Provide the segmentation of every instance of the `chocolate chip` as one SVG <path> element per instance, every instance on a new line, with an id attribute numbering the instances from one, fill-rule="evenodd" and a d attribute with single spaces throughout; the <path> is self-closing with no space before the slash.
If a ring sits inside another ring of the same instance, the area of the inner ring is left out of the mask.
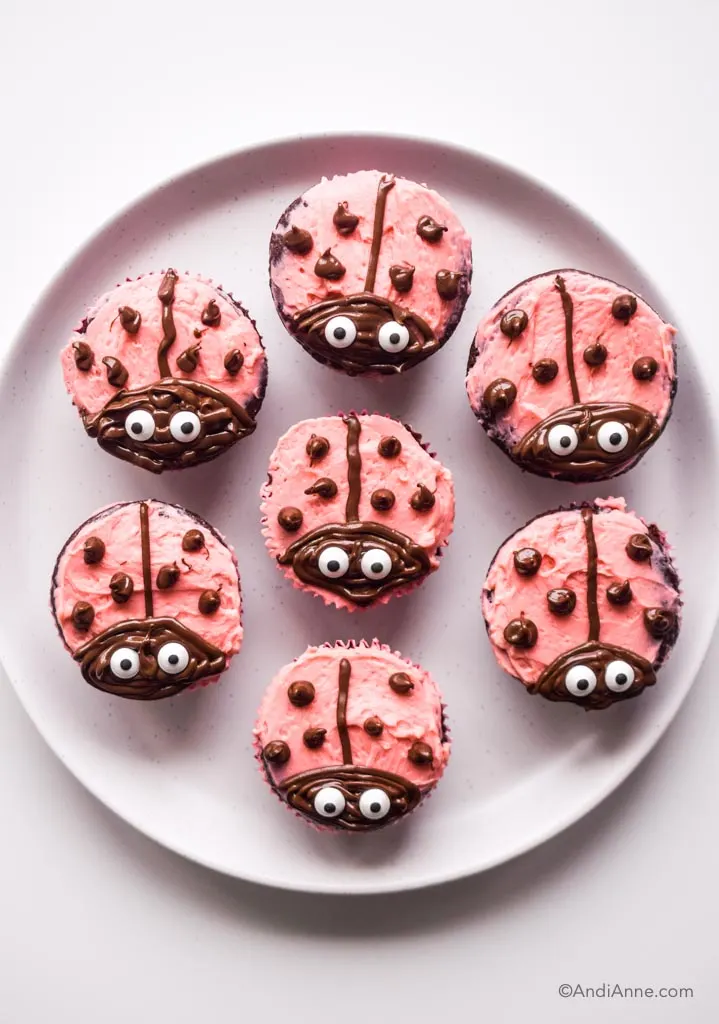
<path id="1" fill-rule="evenodd" d="M 285 741 L 271 741 L 264 746 L 263 753 L 265 760 L 273 764 L 282 765 L 289 761 L 291 754 L 289 746 Z"/>
<path id="2" fill-rule="evenodd" d="M 117 572 L 112 577 L 110 581 L 109 587 L 112 599 L 116 604 L 125 604 L 130 598 L 134 590 L 134 583 L 130 576 L 122 572 Z"/>
<path id="3" fill-rule="evenodd" d="M 74 358 L 77 369 L 86 372 L 90 370 L 94 362 L 94 354 L 89 344 L 84 341 L 73 341 Z"/>
<path id="4" fill-rule="evenodd" d="M 244 357 L 240 349 L 234 348 L 227 353 L 224 358 L 223 364 L 227 372 L 232 376 L 236 376 L 241 369 L 244 363 Z"/>
<path id="5" fill-rule="evenodd" d="M 658 365 L 657 360 L 650 356 L 645 356 L 637 359 L 633 364 L 632 371 L 634 378 L 639 381 L 648 381 L 653 379 L 658 369 Z"/>
<path id="6" fill-rule="evenodd" d="M 219 609 L 221 602 L 220 594 L 215 590 L 209 589 L 202 592 L 198 601 L 198 608 L 201 613 L 205 615 L 209 615 L 213 614 Z"/>
<path id="7" fill-rule="evenodd" d="M 585 348 L 583 355 L 584 360 L 589 366 L 596 367 L 603 365 L 607 358 L 607 349 L 601 342 L 595 341 Z"/>
<path id="8" fill-rule="evenodd" d="M 630 581 L 627 578 L 623 581 L 615 580 L 607 589 L 607 597 L 610 603 L 619 606 L 625 605 L 631 602 L 633 596 Z"/>
<path id="9" fill-rule="evenodd" d="M 384 724 L 380 718 L 376 716 L 371 716 L 364 721 L 364 730 L 368 735 L 376 738 L 382 734 L 384 728 Z"/>
<path id="10" fill-rule="evenodd" d="M 320 461 L 327 455 L 330 449 L 330 443 L 328 439 L 322 436 L 312 434 L 306 445 L 306 452 L 312 463 Z"/>
<path id="11" fill-rule="evenodd" d="M 175 585 L 179 579 L 180 575 L 180 570 L 176 563 L 161 566 L 157 574 L 156 583 L 159 590 L 168 589 Z"/>
<path id="12" fill-rule="evenodd" d="M 93 606 L 89 602 L 83 601 L 77 601 L 74 606 L 71 615 L 72 622 L 76 629 L 83 632 L 87 631 L 92 624 L 95 614 Z"/>
<path id="13" fill-rule="evenodd" d="M 546 384 L 550 383 L 557 377 L 558 371 L 558 364 L 554 359 L 548 358 L 537 361 L 533 366 L 532 371 L 533 378 L 536 382 L 542 384 Z"/>
<path id="14" fill-rule="evenodd" d="M 630 294 L 622 294 L 615 298 L 612 305 L 612 316 L 618 320 L 627 323 L 635 313 L 637 309 L 637 300 L 635 296 Z"/>
<path id="15" fill-rule="evenodd" d="M 537 628 L 533 621 L 527 618 L 523 614 L 517 619 L 511 620 L 506 626 L 504 630 L 504 636 L 507 642 L 513 646 L 524 649 L 532 648 L 536 643 L 538 636 Z"/>
<path id="16" fill-rule="evenodd" d="M 395 496 L 390 489 L 381 488 L 372 492 L 370 499 L 371 504 L 374 509 L 378 511 L 388 511 L 395 505 Z"/>
<path id="17" fill-rule="evenodd" d="M 140 312 L 128 306 L 122 306 L 118 308 L 118 314 L 121 325 L 126 332 L 132 335 L 137 334 L 141 325 L 141 316 Z"/>
<path id="18" fill-rule="evenodd" d="M 313 240 L 311 234 L 305 230 L 292 225 L 290 229 L 282 237 L 283 245 L 290 251 L 296 254 L 304 255 L 310 252 L 313 247 Z"/>
<path id="19" fill-rule="evenodd" d="M 389 685 L 394 692 L 400 695 L 408 695 L 414 688 L 414 684 L 408 674 L 404 672 L 398 672 L 391 675 L 389 679 Z"/>
<path id="20" fill-rule="evenodd" d="M 483 400 L 485 404 L 493 414 L 501 414 L 507 411 L 515 401 L 517 394 L 517 390 L 515 384 L 507 379 L 499 378 L 490 383 L 484 391 Z"/>
<path id="21" fill-rule="evenodd" d="M 92 536 L 86 539 L 83 548 L 83 554 L 84 562 L 89 565 L 101 562 L 104 556 L 106 548 L 104 543 L 100 537 Z"/>
<path id="22" fill-rule="evenodd" d="M 408 758 L 414 764 L 420 766 L 431 766 L 433 762 L 433 752 L 431 747 L 426 743 L 422 741 L 414 741 L 408 751 Z"/>
<path id="23" fill-rule="evenodd" d="M 315 687 L 311 682 L 303 680 L 299 680 L 290 684 L 288 688 L 288 699 L 292 705 L 299 708 L 307 706 L 312 703 L 315 697 Z"/>
<path id="24" fill-rule="evenodd" d="M 522 334 L 528 325 L 528 314 L 523 310 L 519 309 L 515 309 L 506 312 L 502 317 L 500 321 L 500 329 L 503 334 L 511 340 L 514 340 Z"/>
<path id="25" fill-rule="evenodd" d="M 330 500 L 336 496 L 338 490 L 337 485 L 331 478 L 320 478 L 303 492 L 308 495 L 317 495 L 326 500 Z"/>
<path id="26" fill-rule="evenodd" d="M 400 454 L 402 447 L 401 443 L 397 437 L 393 436 L 384 436 L 378 444 L 378 452 L 381 457 L 388 459 L 395 458 Z"/>
<path id="27" fill-rule="evenodd" d="M 650 560 L 652 556 L 652 545 L 648 535 L 637 533 L 631 536 L 628 541 L 625 548 L 627 555 L 633 560 L 637 562 L 644 562 Z"/>
<path id="28" fill-rule="evenodd" d="M 413 510 L 419 512 L 425 512 L 430 510 L 434 507 L 436 499 L 434 494 L 423 484 L 419 484 L 417 488 L 410 499 L 410 504 Z"/>
<path id="29" fill-rule="evenodd" d="M 305 746 L 310 749 L 318 749 L 324 744 L 326 736 L 327 730 L 321 727 L 314 727 L 312 728 L 308 728 L 303 734 L 303 741 Z"/>
<path id="30" fill-rule="evenodd" d="M 568 615 L 575 609 L 576 603 L 576 595 L 573 590 L 566 588 L 558 588 L 550 590 L 547 594 L 547 600 L 550 612 L 556 615 L 561 616 Z"/>
<path id="31" fill-rule="evenodd" d="M 444 232 L 448 231 L 448 227 L 438 224 L 430 215 L 423 215 L 418 219 L 416 227 L 416 232 L 423 240 L 433 244 L 440 241 Z"/>
<path id="32" fill-rule="evenodd" d="M 515 569 L 521 576 L 528 577 L 535 575 L 540 567 L 542 559 L 542 554 L 537 550 L 531 547 L 524 547 L 515 551 L 513 557 L 514 565 Z"/>
<path id="33" fill-rule="evenodd" d="M 675 615 L 671 610 L 655 607 L 645 609 L 644 614 L 644 621 L 645 627 L 651 636 L 657 639 L 661 639 L 673 628 L 675 621 Z"/>
<path id="34" fill-rule="evenodd" d="M 278 514 L 278 522 L 281 527 L 288 532 L 296 532 L 302 526 L 303 518 L 303 514 L 300 509 L 291 506 L 287 506 L 282 508 Z"/>
<path id="35" fill-rule="evenodd" d="M 183 550 L 187 552 L 194 552 L 202 549 L 205 544 L 205 539 L 203 533 L 197 529 L 191 529 L 183 535 L 182 546 Z"/>

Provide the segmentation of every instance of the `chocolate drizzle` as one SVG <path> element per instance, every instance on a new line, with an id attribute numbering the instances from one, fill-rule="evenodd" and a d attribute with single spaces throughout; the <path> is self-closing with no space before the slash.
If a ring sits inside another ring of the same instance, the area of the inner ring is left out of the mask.
<path id="1" fill-rule="evenodd" d="M 348 483 L 349 487 L 346 505 L 346 523 L 357 522 L 359 517 L 359 502 L 361 491 L 361 457 L 359 449 L 359 438 L 361 430 L 361 425 L 356 415 L 350 414 L 344 420 L 347 430 L 347 438 L 346 449 L 348 469 Z"/>
<path id="2" fill-rule="evenodd" d="M 72 347 L 73 347 L 75 364 L 78 370 L 85 372 L 90 370 L 94 362 L 94 355 L 93 351 L 88 343 L 84 341 L 74 341 Z"/>
<path id="3" fill-rule="evenodd" d="M 389 275 L 391 283 L 398 292 L 403 294 L 409 292 L 412 288 L 415 269 L 413 265 L 406 263 L 401 264 L 394 264 L 389 269 Z"/>
<path id="4" fill-rule="evenodd" d="M 448 230 L 447 226 L 440 225 L 430 215 L 423 215 L 417 220 L 416 231 L 417 235 L 425 241 L 431 244 L 439 242 L 442 238 L 443 234 Z"/>
<path id="5" fill-rule="evenodd" d="M 280 796 L 296 811 L 325 828 L 362 832 L 375 830 L 411 812 L 422 800 L 422 792 L 418 786 L 401 776 L 378 769 L 351 765 L 318 768 L 296 775 L 285 780 L 276 787 Z M 383 789 L 390 801 L 390 812 L 382 819 L 369 819 L 362 815 L 359 805 L 362 794 L 376 788 Z M 346 806 L 342 814 L 333 818 L 322 817 L 315 809 L 314 802 L 319 792 L 327 786 L 339 789 L 345 800 Z"/>
<path id="6" fill-rule="evenodd" d="M 122 328 L 129 334 L 133 335 L 137 334 L 141 325 L 141 316 L 140 312 L 128 306 L 122 306 L 118 308 L 118 315 Z"/>
<path id="7" fill-rule="evenodd" d="M 219 325 L 221 321 L 221 311 L 219 305 L 214 299 L 210 299 L 201 314 L 201 322 L 208 327 L 215 327 Z"/>
<path id="8" fill-rule="evenodd" d="M 151 559 L 149 525 L 149 511 L 148 506 L 145 502 L 141 502 L 140 511 L 141 551 L 142 559 L 143 581 L 145 608 L 145 614 L 147 618 L 152 618 L 154 611 L 153 604 Z"/>
<path id="9" fill-rule="evenodd" d="M 555 286 L 560 293 L 565 323 L 565 346 L 567 367 L 570 381 L 573 402 L 577 405 L 580 401 L 579 391 L 575 371 L 573 345 L 573 301 L 567 290 L 564 278 L 558 274 L 555 279 Z"/>
<path id="10" fill-rule="evenodd" d="M 333 223 L 339 234 L 346 237 L 352 234 L 355 230 L 359 222 L 359 217 L 349 211 L 347 202 L 340 202 L 333 216 Z"/>
<path id="11" fill-rule="evenodd" d="M 314 271 L 317 276 L 321 278 L 334 281 L 339 280 L 345 275 L 346 269 L 342 263 L 332 254 L 328 247 L 322 254 L 315 263 Z"/>
<path id="12" fill-rule="evenodd" d="M 343 658 L 340 662 L 339 670 L 338 691 L 336 714 L 337 726 L 341 744 L 344 765 L 349 765 L 353 763 L 351 743 L 347 721 L 347 705 L 351 672 L 351 665 L 349 659 Z"/>
<path id="13" fill-rule="evenodd" d="M 583 508 L 581 513 L 584 525 L 587 548 L 587 609 L 589 624 L 588 641 L 595 641 L 599 639 L 600 624 L 597 595 L 597 549 L 593 526 L 593 512 L 588 508 Z"/>
<path id="14" fill-rule="evenodd" d="M 168 268 L 161 282 L 158 291 L 158 297 L 162 306 L 162 319 L 163 337 L 160 342 L 158 349 L 157 358 L 159 371 L 161 378 L 167 378 L 171 376 L 167 355 L 168 350 L 174 343 L 176 339 L 176 331 L 172 308 L 175 292 L 175 286 L 179 276 L 176 271 Z"/>
<path id="15" fill-rule="evenodd" d="M 306 255 L 313 249 L 313 240 L 311 234 L 307 231 L 294 225 L 289 229 L 282 237 L 282 241 L 285 247 L 291 252 L 300 255 Z"/>
<path id="16" fill-rule="evenodd" d="M 118 388 L 123 388 L 128 379 L 128 371 L 119 359 L 111 356 L 107 356 L 102 359 L 103 364 L 106 366 L 107 380 L 114 387 Z"/>
<path id="17" fill-rule="evenodd" d="M 177 360 L 177 367 L 184 372 L 189 373 L 193 372 L 197 367 L 199 362 L 201 346 L 199 342 L 190 346 L 181 353 Z"/>
<path id="18" fill-rule="evenodd" d="M 380 179 L 376 198 L 372 239 L 368 266 L 364 288 L 365 292 L 374 292 L 377 267 L 382 239 L 387 198 L 388 193 L 395 186 L 395 180 L 393 176 L 383 175 Z"/>

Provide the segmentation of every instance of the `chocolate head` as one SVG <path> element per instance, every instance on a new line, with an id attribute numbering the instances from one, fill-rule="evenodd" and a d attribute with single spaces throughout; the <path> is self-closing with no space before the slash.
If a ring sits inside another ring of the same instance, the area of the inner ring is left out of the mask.
<path id="1" fill-rule="evenodd" d="M 620 647 L 595 641 L 589 641 L 555 659 L 544 671 L 537 682 L 528 687 L 529 693 L 539 693 L 552 701 L 568 701 L 584 706 L 587 710 L 605 708 L 613 703 L 637 696 L 646 686 L 653 685 L 656 680 L 654 668 L 647 660 L 632 652 Z"/>
<path id="2" fill-rule="evenodd" d="M 431 328 L 420 316 L 368 291 L 354 295 L 343 296 L 315 303 L 294 316 L 293 323 L 298 339 L 306 350 L 321 362 L 351 374 L 371 372 L 386 374 L 398 373 L 418 363 L 436 351 L 439 346 Z"/>
<path id="3" fill-rule="evenodd" d="M 412 583 L 420 579 L 430 571 L 430 561 L 424 549 L 399 532 L 384 524 L 371 522 L 351 522 L 344 524 L 330 524 L 318 527 L 299 538 L 277 559 L 281 565 L 291 565 L 296 577 L 306 584 L 335 593 L 360 606 L 368 605 L 390 589 Z"/>
<path id="4" fill-rule="evenodd" d="M 197 680 L 217 675 L 225 669 L 226 658 L 222 651 L 173 618 L 149 618 L 122 622 L 109 628 L 78 649 L 74 655 L 87 682 L 100 690 L 130 699 L 153 700 L 175 695 Z"/>
<path id="5" fill-rule="evenodd" d="M 101 447 L 120 458 L 155 472 L 181 468 L 210 460 L 234 443 L 254 430 L 254 421 L 244 409 L 219 390 L 200 381 L 165 378 L 150 385 L 131 391 L 120 391 L 94 416 L 85 418 L 85 425 L 90 436 L 96 437 Z"/>
<path id="6" fill-rule="evenodd" d="M 530 430 L 513 449 L 514 458 L 528 470 L 547 473 L 557 478 L 579 481 L 600 479 L 615 475 L 621 468 L 630 466 L 658 436 L 659 428 L 656 418 L 646 410 L 629 403 L 593 403 L 565 408 L 553 413 Z"/>
<path id="7" fill-rule="evenodd" d="M 421 790 L 410 781 L 388 772 L 354 765 L 343 765 L 312 770 L 287 779 L 276 788 L 291 807 L 314 823 L 339 830 L 360 831 L 375 830 L 407 814 L 417 806 L 421 798 Z"/>

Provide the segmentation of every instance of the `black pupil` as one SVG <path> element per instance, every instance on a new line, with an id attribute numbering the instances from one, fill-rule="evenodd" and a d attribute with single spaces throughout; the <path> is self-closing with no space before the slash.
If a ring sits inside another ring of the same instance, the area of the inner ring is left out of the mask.
<path id="1" fill-rule="evenodd" d="M 377 800 L 370 805 L 370 809 L 372 813 L 379 813 L 381 810 L 381 805 Z"/>
<path id="2" fill-rule="evenodd" d="M 188 434 L 192 433 L 194 428 L 194 424 L 190 421 L 186 421 L 181 424 L 181 430 L 184 434 Z"/>
<path id="3" fill-rule="evenodd" d="M 168 658 L 168 660 L 169 664 L 174 665 L 178 664 L 179 660 L 179 656 L 176 654 L 171 654 Z"/>
<path id="4" fill-rule="evenodd" d="M 331 814 L 335 813 L 336 809 L 336 805 L 332 802 L 328 802 L 324 804 L 324 809 L 326 813 Z"/>
<path id="5" fill-rule="evenodd" d="M 616 445 L 620 444 L 622 440 L 622 436 L 619 432 L 615 432 L 610 435 L 610 440 L 609 438 L 611 444 Z"/>
<path id="6" fill-rule="evenodd" d="M 589 688 L 589 681 L 586 679 L 580 679 L 576 684 L 577 689 L 583 691 Z"/>
<path id="7" fill-rule="evenodd" d="M 334 572 L 339 571 L 340 567 L 339 563 L 336 559 L 332 559 L 327 563 L 327 567 L 330 572 Z"/>
<path id="8" fill-rule="evenodd" d="M 335 338 L 342 341 L 346 336 L 346 329 L 342 327 L 336 327 L 333 332 Z"/>
<path id="9" fill-rule="evenodd" d="M 563 436 L 560 440 L 560 446 L 564 448 L 570 447 L 572 442 L 570 436 Z"/>
<path id="10" fill-rule="evenodd" d="M 397 332 L 393 332 L 389 338 L 390 343 L 394 344 L 398 344 L 401 340 L 401 335 Z"/>
<path id="11" fill-rule="evenodd" d="M 624 685 L 628 680 L 627 675 L 623 673 L 619 673 L 616 677 L 616 683 L 619 685 Z"/>
<path id="12" fill-rule="evenodd" d="M 384 567 L 383 567 L 382 563 L 374 562 L 371 567 L 373 573 L 378 574 L 382 572 Z"/>
<path id="13" fill-rule="evenodd" d="M 130 671 L 132 667 L 132 663 L 130 659 L 125 658 L 120 661 L 120 666 L 123 671 Z"/>
<path id="14" fill-rule="evenodd" d="M 131 431 L 135 434 L 140 434 L 143 429 L 143 424 L 138 421 L 132 423 L 131 427 Z"/>

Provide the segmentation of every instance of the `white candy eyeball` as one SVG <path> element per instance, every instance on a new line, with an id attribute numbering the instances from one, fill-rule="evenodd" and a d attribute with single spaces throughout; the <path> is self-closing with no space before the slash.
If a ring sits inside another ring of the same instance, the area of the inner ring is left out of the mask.
<path id="1" fill-rule="evenodd" d="M 189 654 L 186 648 L 181 644 L 177 642 L 170 642 L 163 645 L 160 649 L 157 656 L 157 662 L 160 669 L 165 673 L 170 675 L 179 674 L 186 668 L 189 663 Z"/>
<path id="2" fill-rule="evenodd" d="M 396 352 L 401 352 L 409 346 L 410 338 L 409 330 L 405 326 L 393 321 L 389 321 L 382 325 L 378 333 L 378 339 L 380 347 L 387 352 L 391 353 Z"/>
<path id="3" fill-rule="evenodd" d="M 314 809 L 321 816 L 327 818 L 334 818 L 342 814 L 346 805 L 345 797 L 339 789 L 330 786 L 328 787 L 323 787 L 316 795 L 314 799 Z"/>
<path id="4" fill-rule="evenodd" d="M 198 437 L 201 429 L 201 425 L 200 420 L 196 413 L 188 410 L 176 413 L 171 419 L 169 426 L 170 432 L 173 438 L 177 441 L 183 443 L 190 443 Z"/>
<path id="5" fill-rule="evenodd" d="M 324 576 L 334 579 L 339 578 L 345 575 L 349 568 L 349 557 L 345 550 L 337 546 L 329 546 L 320 553 L 318 560 L 318 566 L 320 571 Z"/>
<path id="6" fill-rule="evenodd" d="M 359 800 L 359 810 L 363 817 L 370 820 L 379 820 L 385 817 L 388 813 L 390 809 L 390 800 L 387 794 L 384 790 L 377 788 L 373 788 L 362 793 Z"/>
<path id="7" fill-rule="evenodd" d="M 355 340 L 357 335 L 357 330 L 353 321 L 348 316 L 334 316 L 327 324 L 324 332 L 325 338 L 330 345 L 335 348 L 341 349 L 349 347 Z"/>
<path id="8" fill-rule="evenodd" d="M 622 693 L 629 689 L 635 680 L 635 671 L 629 663 L 621 660 L 611 661 L 607 667 L 605 673 L 605 680 L 607 688 L 617 693 Z"/>
<path id="9" fill-rule="evenodd" d="M 363 575 L 369 579 L 374 580 L 380 580 L 386 578 L 390 573 L 392 569 L 392 562 L 389 554 L 381 549 L 374 548 L 365 552 L 361 557 L 360 566 Z"/>
<path id="10" fill-rule="evenodd" d="M 130 413 L 125 420 L 124 428 L 128 436 L 134 440 L 145 441 L 149 440 L 154 434 L 156 425 L 153 416 L 149 411 L 142 409 L 137 409 Z"/>
<path id="11" fill-rule="evenodd" d="M 601 425 L 597 433 L 597 441 L 600 447 L 605 451 L 609 453 L 621 452 L 627 445 L 629 441 L 629 434 L 627 428 L 623 423 L 616 421 L 609 421 Z"/>
<path id="12" fill-rule="evenodd" d="M 140 668 L 139 655 L 134 649 L 123 647 L 115 650 L 112 654 L 110 660 L 110 670 L 114 677 L 121 680 L 128 680 L 134 678 L 139 672 Z"/>
<path id="13" fill-rule="evenodd" d="M 566 456 L 572 454 L 576 449 L 579 443 L 578 435 L 574 427 L 567 424 L 557 424 L 550 429 L 547 439 L 548 445 L 551 451 L 558 456 Z"/>
<path id="14" fill-rule="evenodd" d="M 597 682 L 597 677 L 593 670 L 587 666 L 581 665 L 576 665 L 567 671 L 564 682 L 567 691 L 574 696 L 580 698 L 586 697 L 596 688 Z"/>

